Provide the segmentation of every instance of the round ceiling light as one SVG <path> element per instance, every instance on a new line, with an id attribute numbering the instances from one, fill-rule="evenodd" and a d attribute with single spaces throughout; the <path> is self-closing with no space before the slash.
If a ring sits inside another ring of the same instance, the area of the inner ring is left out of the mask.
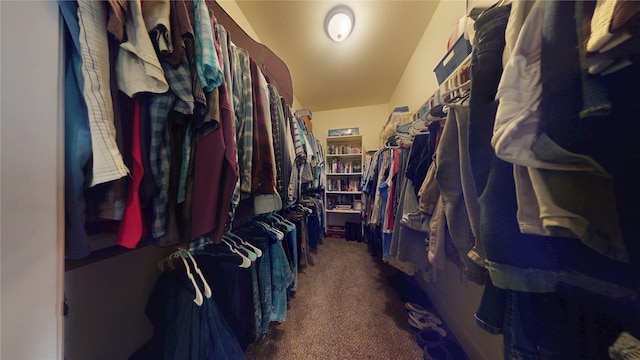
<path id="1" fill-rule="evenodd" d="M 335 42 L 342 42 L 348 37 L 354 27 L 355 21 L 354 14 L 350 7 L 343 5 L 338 5 L 330 10 L 325 19 L 325 30 L 328 36 Z"/>

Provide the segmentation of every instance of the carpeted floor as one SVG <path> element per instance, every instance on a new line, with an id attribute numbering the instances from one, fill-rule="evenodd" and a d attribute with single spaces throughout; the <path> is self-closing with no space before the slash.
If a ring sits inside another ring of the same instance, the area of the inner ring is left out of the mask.
<path id="1" fill-rule="evenodd" d="M 404 303 L 410 300 L 429 307 L 427 297 L 411 279 L 380 260 L 378 256 L 371 256 L 366 244 L 342 239 L 326 238 L 311 257 L 310 264 L 301 269 L 298 279 L 298 289 L 289 306 L 286 322 L 280 323 L 271 323 L 268 333 L 263 336 L 247 350 L 247 359 L 253 360 L 284 359 L 288 360 L 317 359 L 382 359 L 423 359 L 422 351 L 415 341 L 414 332 L 408 324 Z"/>

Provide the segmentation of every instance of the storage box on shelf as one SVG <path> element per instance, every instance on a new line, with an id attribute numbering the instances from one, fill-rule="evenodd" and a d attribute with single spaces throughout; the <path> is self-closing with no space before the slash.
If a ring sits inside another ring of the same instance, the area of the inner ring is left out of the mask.
<path id="1" fill-rule="evenodd" d="M 439 86 L 448 78 L 452 75 L 454 71 L 460 67 L 465 62 L 470 60 L 470 55 L 472 50 L 472 46 L 468 39 L 463 36 L 461 36 L 442 59 L 434 70 Z"/>
<path id="2" fill-rule="evenodd" d="M 350 135 L 348 136 L 330 136 L 326 138 L 325 155 L 326 172 L 325 191 L 325 230 L 328 236 L 337 236 L 341 233 L 332 232 L 328 230 L 337 227 L 344 228 L 346 221 L 360 221 L 361 203 L 362 197 L 360 184 L 362 174 L 363 156 L 362 135 Z"/>

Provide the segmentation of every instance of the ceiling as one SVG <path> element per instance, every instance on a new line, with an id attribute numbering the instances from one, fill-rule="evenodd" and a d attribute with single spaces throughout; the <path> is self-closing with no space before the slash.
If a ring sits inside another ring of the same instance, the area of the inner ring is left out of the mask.
<path id="1" fill-rule="evenodd" d="M 376 1 L 283 1 L 259 1 L 235 0 L 262 42 L 287 64 L 292 78 L 294 95 L 300 104 L 313 112 L 336 109 L 388 103 L 404 70 L 424 32 L 438 4 L 436 0 L 398 1 L 394 0 Z M 323 29 L 325 16 L 333 6 L 347 3 L 355 12 L 355 26 L 350 36 L 342 42 L 336 43 L 329 39 Z"/>

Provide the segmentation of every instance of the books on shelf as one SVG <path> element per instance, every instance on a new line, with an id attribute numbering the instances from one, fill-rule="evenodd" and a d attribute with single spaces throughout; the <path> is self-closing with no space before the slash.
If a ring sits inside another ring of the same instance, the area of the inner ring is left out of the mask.
<path id="1" fill-rule="evenodd" d="M 334 159 L 330 161 L 330 173 L 360 173 L 362 169 L 361 162 L 357 161 L 341 161 L 338 159 Z"/>
<path id="2" fill-rule="evenodd" d="M 354 209 L 354 202 L 356 201 L 361 202 L 361 199 L 354 199 L 352 195 L 343 195 L 327 194 L 327 202 L 326 206 L 327 210 L 350 210 Z M 360 207 L 361 209 L 361 204 Z"/>
<path id="3" fill-rule="evenodd" d="M 360 146 L 346 145 L 328 145 L 327 149 L 327 153 L 330 155 L 346 155 L 361 154 L 361 150 L 362 151 Z"/>
<path id="4" fill-rule="evenodd" d="M 327 191 L 344 191 L 355 192 L 360 190 L 360 179 L 328 179 L 326 184 L 327 188 Z"/>

